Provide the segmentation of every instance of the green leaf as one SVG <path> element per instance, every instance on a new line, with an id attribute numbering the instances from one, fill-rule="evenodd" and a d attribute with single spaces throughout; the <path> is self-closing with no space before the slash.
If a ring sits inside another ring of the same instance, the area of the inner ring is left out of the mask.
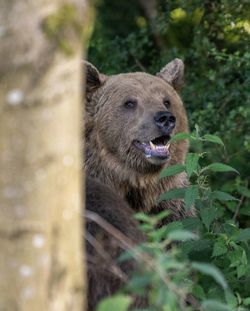
<path id="1" fill-rule="evenodd" d="M 163 239 L 165 239 L 166 235 L 166 228 L 167 227 L 163 226 L 158 229 L 150 230 L 152 231 L 148 233 L 148 236 L 152 238 L 154 242 L 159 241 Z"/>
<path id="2" fill-rule="evenodd" d="M 173 165 L 162 170 L 162 171 L 160 175 L 160 179 L 166 177 L 175 175 L 180 173 L 184 171 L 185 170 L 185 166 L 181 164 L 176 164 L 178 165 Z"/>
<path id="3" fill-rule="evenodd" d="M 118 311 L 127 311 L 132 301 L 132 298 L 126 295 L 116 295 L 110 298 L 107 298 L 103 300 L 99 303 L 97 307 L 97 311 L 109 311 L 113 310 Z"/>
<path id="4" fill-rule="evenodd" d="M 149 232 L 153 229 L 154 225 L 153 224 L 143 223 L 144 224 L 139 224 L 139 227 L 142 231 Z"/>
<path id="5" fill-rule="evenodd" d="M 199 232 L 199 229 L 202 225 L 201 220 L 197 217 L 187 217 L 189 218 L 184 218 L 182 221 L 183 228 L 186 229 L 190 231 L 198 230 Z"/>
<path id="6" fill-rule="evenodd" d="M 226 303 L 227 301 L 228 305 L 232 306 L 233 308 L 237 307 L 238 302 L 237 299 L 231 290 L 229 289 L 230 290 L 226 290 L 225 293 Z"/>
<path id="7" fill-rule="evenodd" d="M 208 255 L 210 259 L 211 250 L 212 242 L 208 240 L 204 240 L 201 239 L 197 240 L 187 241 L 184 245 L 180 245 L 183 250 L 185 254 L 191 254 L 192 258 L 196 260 L 204 260 L 208 258 Z"/>
<path id="8" fill-rule="evenodd" d="M 173 231 L 168 234 L 168 238 L 171 240 L 176 241 L 184 241 L 198 239 L 198 236 L 195 234 L 189 231 L 185 230 L 177 230 Z"/>
<path id="9" fill-rule="evenodd" d="M 239 193 L 248 198 L 250 198 L 250 191 L 247 187 L 239 186 L 238 189 Z"/>
<path id="10" fill-rule="evenodd" d="M 250 297 L 247 298 L 243 300 L 243 304 L 246 306 L 250 305 Z"/>
<path id="11" fill-rule="evenodd" d="M 175 259 L 172 259 L 166 256 L 161 256 L 159 262 L 159 264 L 163 269 L 168 270 L 173 269 L 184 270 L 182 269 L 187 267 L 186 266 L 184 263 L 180 262 Z"/>
<path id="12" fill-rule="evenodd" d="M 211 207 L 207 208 L 204 208 L 200 209 L 200 214 L 202 221 L 207 229 L 208 231 L 211 224 L 216 217 L 216 212 L 215 208 Z"/>
<path id="13" fill-rule="evenodd" d="M 211 191 L 210 198 L 213 199 L 217 199 L 223 201 L 238 201 L 238 199 L 229 194 L 225 192 L 219 191 L 213 191 L 212 193 Z"/>
<path id="14" fill-rule="evenodd" d="M 226 246 L 224 241 L 218 240 L 220 241 L 215 242 L 213 249 L 212 257 L 213 255 L 213 257 L 217 257 L 227 253 L 228 250 L 227 246 Z"/>
<path id="15" fill-rule="evenodd" d="M 248 261 L 245 249 L 240 246 L 236 244 L 233 245 L 234 249 L 234 250 L 229 253 L 228 256 L 227 256 L 230 261 L 231 262 L 230 267 L 235 267 L 237 272 L 237 277 L 239 278 L 243 276 L 247 273 L 248 267 Z"/>
<path id="16" fill-rule="evenodd" d="M 147 214 L 140 212 L 142 213 L 136 213 L 134 216 L 134 218 L 140 221 L 147 223 L 151 223 L 152 221 L 151 222 L 151 217 L 149 215 L 145 215 Z"/>
<path id="17" fill-rule="evenodd" d="M 236 267 L 237 273 L 237 277 L 240 278 L 244 276 L 247 272 L 248 271 L 248 267 L 245 265 L 241 264 Z"/>
<path id="18" fill-rule="evenodd" d="M 227 255 L 229 256 L 227 256 L 230 261 L 231 262 L 230 267 L 236 267 L 242 262 L 243 252 L 244 251 L 242 247 L 234 243 L 234 244 L 231 243 L 234 249 Z"/>
<path id="19" fill-rule="evenodd" d="M 219 269 L 212 265 L 205 263 L 193 262 L 191 265 L 192 268 L 206 275 L 208 275 L 214 278 L 215 281 L 225 289 L 228 287 L 227 283 Z"/>
<path id="20" fill-rule="evenodd" d="M 206 297 L 204 290 L 200 285 L 197 284 L 193 286 L 193 288 L 192 292 L 195 297 L 199 299 L 205 299 Z"/>
<path id="21" fill-rule="evenodd" d="M 170 215 L 171 213 L 172 212 L 168 210 L 164 210 L 160 212 L 153 216 L 153 220 L 154 219 L 158 222 L 162 220 L 166 217 Z"/>
<path id="22" fill-rule="evenodd" d="M 221 138 L 215 135 L 207 134 L 202 137 L 207 141 L 214 143 L 219 144 L 223 146 L 224 146 L 224 144 L 222 140 L 220 139 Z"/>
<path id="23" fill-rule="evenodd" d="M 240 229 L 239 235 L 237 236 L 236 241 L 243 242 L 243 241 L 246 242 L 249 240 L 250 240 L 250 228 L 245 228 L 247 229 Z"/>
<path id="24" fill-rule="evenodd" d="M 166 200 L 176 199 L 180 199 L 184 198 L 185 194 L 186 188 L 174 188 L 176 189 L 172 189 L 165 193 L 161 195 L 158 201 L 159 202 Z"/>
<path id="25" fill-rule="evenodd" d="M 185 205 L 185 209 L 188 210 L 194 206 L 195 201 L 198 197 L 199 195 L 198 191 L 198 187 L 197 185 L 193 185 L 189 187 L 186 190 L 184 198 Z"/>
<path id="26" fill-rule="evenodd" d="M 220 302 L 213 300 L 206 300 L 202 302 L 202 307 L 207 311 L 233 311 L 230 307 Z"/>
<path id="27" fill-rule="evenodd" d="M 189 139 L 192 138 L 192 135 L 188 133 L 177 133 L 177 134 L 171 137 L 170 142 L 176 141 L 179 140 Z"/>
<path id="28" fill-rule="evenodd" d="M 165 233 L 167 236 L 170 232 L 178 230 L 182 230 L 183 228 L 183 226 L 181 222 L 179 221 L 174 221 L 164 226 L 166 231 L 165 232 Z"/>
<path id="29" fill-rule="evenodd" d="M 234 172 L 238 174 L 240 173 L 235 169 L 232 167 L 228 165 L 226 165 L 222 163 L 213 163 L 203 168 L 202 171 L 203 172 L 207 170 L 210 170 L 214 172 Z"/>
<path id="30" fill-rule="evenodd" d="M 242 207 L 239 212 L 240 215 L 249 216 L 250 216 L 250 211 L 249 206 L 244 206 L 246 207 Z"/>
<path id="31" fill-rule="evenodd" d="M 195 170 L 197 170 L 199 158 L 200 157 L 199 154 L 193 153 L 188 153 L 188 154 L 186 158 L 186 171 L 189 178 Z"/>

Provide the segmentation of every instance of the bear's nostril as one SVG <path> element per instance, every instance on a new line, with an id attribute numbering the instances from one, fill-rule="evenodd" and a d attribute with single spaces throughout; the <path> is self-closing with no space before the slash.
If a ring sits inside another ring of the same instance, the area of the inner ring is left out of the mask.
<path id="1" fill-rule="evenodd" d="M 170 116 L 169 119 L 170 124 L 171 123 L 175 123 L 176 119 L 174 116 Z"/>
<path id="2" fill-rule="evenodd" d="M 158 121 L 158 122 L 163 123 L 167 122 L 167 118 L 168 117 L 165 116 L 161 117 Z"/>

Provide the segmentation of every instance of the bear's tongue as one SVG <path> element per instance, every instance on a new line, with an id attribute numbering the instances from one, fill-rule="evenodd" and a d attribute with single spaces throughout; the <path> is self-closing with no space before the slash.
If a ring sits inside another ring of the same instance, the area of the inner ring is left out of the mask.
<path id="1" fill-rule="evenodd" d="M 144 153 L 147 158 L 154 157 L 165 159 L 169 157 L 170 155 L 169 151 L 170 143 L 168 143 L 169 138 L 167 137 L 160 137 L 148 142 L 136 142 L 137 147 L 139 147 Z"/>

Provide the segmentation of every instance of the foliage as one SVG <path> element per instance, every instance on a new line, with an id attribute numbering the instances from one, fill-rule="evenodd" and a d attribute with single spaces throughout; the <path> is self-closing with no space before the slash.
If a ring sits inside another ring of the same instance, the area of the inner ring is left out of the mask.
<path id="1" fill-rule="evenodd" d="M 122 256 L 121 260 L 126 260 L 132 257 L 136 258 L 140 263 L 140 270 L 133 275 L 125 289 L 126 295 L 147 295 L 149 299 L 149 306 L 146 311 L 171 311 L 190 310 L 217 311 L 221 310 L 230 311 L 247 311 L 250 304 L 249 286 L 250 282 L 250 229 L 241 229 L 235 220 L 237 215 L 242 212 L 238 209 L 241 200 L 223 191 L 219 191 L 211 187 L 208 182 L 210 174 L 239 174 L 232 166 L 217 162 L 202 166 L 201 162 L 207 153 L 188 153 L 185 165 L 175 165 L 167 168 L 162 172 L 160 179 L 185 171 L 192 182 L 189 187 L 181 189 L 173 189 L 162 195 L 159 200 L 167 200 L 180 198 L 184 200 L 185 208 L 190 209 L 195 205 L 197 209 L 197 215 L 180 221 L 176 221 L 162 227 L 156 226 L 162 219 L 169 215 L 169 211 L 165 211 L 155 216 L 140 213 L 135 216 L 141 223 L 141 228 L 149 239 L 143 244 Z M 217 136 L 208 134 L 203 136 L 199 135 L 199 129 L 196 125 L 196 132 L 188 135 L 191 142 L 202 145 L 208 142 L 219 145 L 224 148 L 222 140 Z M 187 138 L 187 134 L 177 134 L 172 140 Z M 128 310 L 128 298 L 124 297 L 125 310 Z M 117 299 L 117 295 L 107 301 Z"/>
<path id="2" fill-rule="evenodd" d="M 99 305 L 97 309 L 97 311 L 109 311 L 113 310 L 120 311 L 126 311 L 131 303 L 132 301 L 132 300 L 129 296 L 121 295 L 117 295 L 115 296 L 102 301 Z"/>

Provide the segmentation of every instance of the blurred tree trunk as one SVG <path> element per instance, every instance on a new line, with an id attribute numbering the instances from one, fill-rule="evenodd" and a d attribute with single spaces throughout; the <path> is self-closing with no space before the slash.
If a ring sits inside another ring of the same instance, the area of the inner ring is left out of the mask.
<path id="1" fill-rule="evenodd" d="M 80 143 L 80 123 L 82 115 L 80 102 L 82 85 L 80 85 L 81 71 L 80 60 L 82 56 L 81 41 L 83 24 L 87 8 L 86 0 L 23 0 L 0 0 L 0 84 L 0 251 L 0 311 L 17 311 L 21 310 L 44 311 L 84 310 L 84 297 L 85 288 L 83 284 L 84 273 L 82 247 L 82 196 L 81 192 L 82 186 Z"/>

